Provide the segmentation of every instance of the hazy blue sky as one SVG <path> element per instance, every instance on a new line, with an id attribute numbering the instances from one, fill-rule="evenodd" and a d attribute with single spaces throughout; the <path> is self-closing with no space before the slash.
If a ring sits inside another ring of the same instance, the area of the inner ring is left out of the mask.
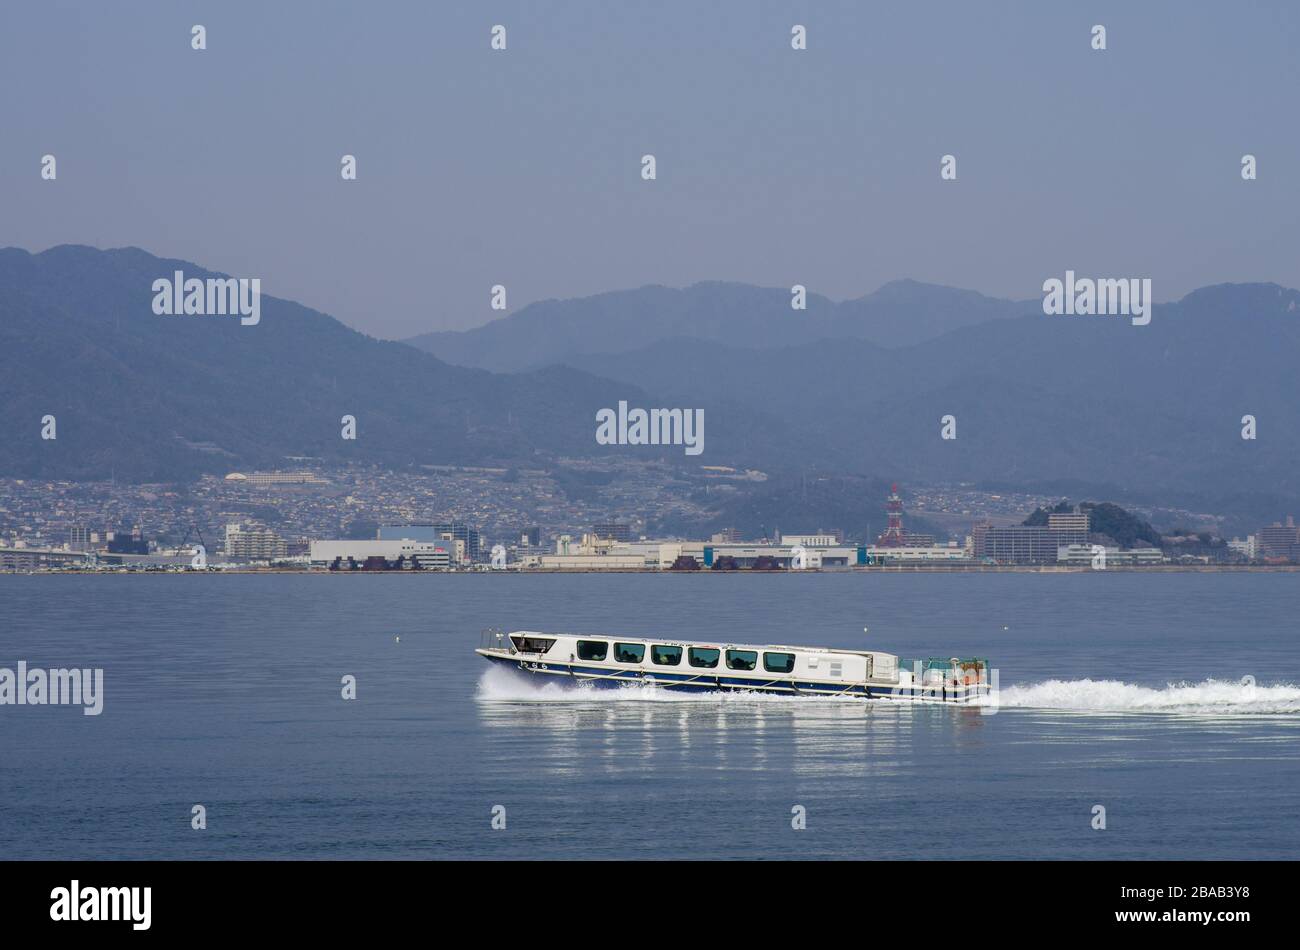
<path id="1" fill-rule="evenodd" d="M 1293 3 L 631 2 L 10 2 L 0 34 L 0 244 L 40 250 L 55 244 L 134 245 L 240 276 L 261 276 L 265 292 L 302 301 L 375 335 L 393 337 L 487 322 L 490 285 L 506 284 L 511 305 L 652 283 L 678 286 L 711 278 L 785 287 L 797 282 L 836 299 L 861 295 L 894 278 L 913 277 L 1013 297 L 1040 296 L 1042 280 L 1070 268 L 1087 275 L 1152 277 L 1158 301 L 1213 282 L 1264 280 L 1299 286 L 1300 6 Z M 1259 181 L 1242 182 L 1239 161 L 1247 151 L 1259 157 Z M 957 155 L 959 181 L 939 180 L 941 154 Z M 488 49 L 492 24 L 508 27 L 508 51 Z M 658 181 L 640 180 L 640 155 L 657 155 Z M 809 50 L 790 49 L 791 24 L 808 26 Z M 58 181 L 39 179 L 40 156 L 57 155 Z M 358 156 L 358 181 L 339 179 L 342 154 Z M 1092 24 L 1106 24 L 1109 50 L 1090 49 Z M 207 26 L 208 50 L 190 50 L 190 26 Z"/>

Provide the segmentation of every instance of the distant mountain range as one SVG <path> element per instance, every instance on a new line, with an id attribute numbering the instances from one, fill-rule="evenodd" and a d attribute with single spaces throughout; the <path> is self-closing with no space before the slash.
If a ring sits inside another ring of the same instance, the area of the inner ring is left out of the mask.
<path id="1" fill-rule="evenodd" d="M 0 474 L 21 477 L 169 480 L 204 472 L 278 465 L 291 454 L 387 465 L 515 463 L 548 458 L 630 452 L 697 464 L 739 464 L 787 476 L 827 473 L 927 482 L 971 482 L 1097 498 L 1109 497 L 1280 516 L 1300 501 L 1300 293 L 1272 284 L 1217 285 L 1155 308 L 1150 325 L 1137 328 L 1121 317 L 1045 317 L 1038 302 L 997 301 L 973 293 L 900 280 L 861 300 L 838 304 L 810 296 L 807 311 L 791 311 L 788 291 L 715 283 L 678 290 L 657 287 L 534 305 L 472 332 L 424 337 L 438 357 L 402 343 L 378 341 L 293 302 L 264 296 L 260 325 L 246 328 L 230 317 L 162 317 L 151 312 L 151 281 L 180 269 L 190 276 L 214 276 L 188 262 L 159 259 L 142 251 L 63 246 L 35 255 L 16 249 L 0 250 L 0 371 L 8 398 L 0 418 Z M 596 445 L 595 412 L 623 400 L 644 407 L 703 408 L 706 420 L 705 453 L 688 458 L 677 448 Z M 357 416 L 359 436 L 354 443 L 339 438 L 341 415 Z M 1250 413 L 1258 421 L 1258 440 L 1241 440 L 1241 418 Z M 58 440 L 40 440 L 40 418 L 57 416 Z M 939 437 L 944 415 L 956 417 L 956 440 Z M 764 523 L 778 516 L 770 505 L 752 517 Z"/>
<path id="2" fill-rule="evenodd" d="M 546 301 L 468 332 L 431 334 L 410 341 L 452 360 L 501 370 L 559 362 L 642 388 L 672 405 L 705 406 L 716 415 L 760 410 L 771 422 L 747 448 L 791 471 L 850 471 L 918 481 L 961 481 L 1074 492 L 1275 516 L 1300 501 L 1300 381 L 1300 293 L 1274 284 L 1224 284 L 1199 289 L 1175 303 L 1156 305 L 1151 325 L 1138 327 L 1118 317 L 1046 317 L 1039 301 L 1008 301 L 911 281 L 897 281 L 864 298 L 838 304 L 810 295 L 807 311 L 791 311 L 789 291 L 719 283 L 698 284 L 680 291 L 657 286 L 569 301 Z M 1255 415 L 1260 435 L 1253 442 L 1241 439 L 1242 416 Z M 940 439 L 940 419 L 956 416 L 957 439 Z"/>
<path id="3" fill-rule="evenodd" d="M 1265 507 L 1297 496 L 1300 444 L 1300 293 L 1271 284 L 1208 286 L 1174 303 L 1156 306 L 1150 326 L 1135 327 L 1126 318 L 1025 316 L 964 327 L 911 347 L 887 349 L 859 339 L 816 340 L 797 346 L 764 349 L 683 339 L 660 341 L 641 349 L 571 358 L 569 364 L 648 388 L 671 401 L 702 402 L 720 393 L 738 404 L 761 406 L 790 428 L 836 451 L 826 453 L 848 469 L 910 480 L 992 482 L 1022 486 L 1077 482 L 1170 501 L 1170 495 L 1238 508 L 1247 494 L 1268 497 Z M 1242 416 L 1257 418 L 1258 439 L 1242 440 Z M 955 416 L 957 439 L 941 439 L 941 417 Z"/>
<path id="4" fill-rule="evenodd" d="M 1040 301 L 1009 301 L 985 297 L 979 293 L 900 279 L 867 296 L 838 303 L 816 294 L 806 294 L 806 310 L 793 310 L 791 290 L 707 281 L 680 290 L 657 285 L 575 299 L 541 301 L 473 330 L 424 334 L 405 341 L 450 363 L 508 372 L 573 361 L 595 354 L 627 352 L 678 338 L 760 348 L 793 346 L 821 339 L 858 339 L 891 348 L 926 341 L 958 328 L 1007 317 L 1022 316 L 1041 308 Z"/>
<path id="5" fill-rule="evenodd" d="M 594 451 L 595 410 L 623 399 L 648 402 L 636 389 L 561 366 L 512 376 L 454 366 L 400 343 L 375 340 L 298 304 L 264 295 L 259 325 L 241 326 L 238 317 L 154 315 L 151 283 L 180 269 L 190 278 L 216 276 L 189 262 L 159 259 L 136 248 L 104 251 L 78 246 L 60 246 L 35 255 L 16 249 L 0 250 L 0 372 L 7 398 L 0 419 L 0 473 L 8 476 L 80 479 L 169 480 L 245 467 L 282 466 L 290 455 L 397 465 L 444 462 L 465 464 L 528 459 L 540 452 L 584 454 Z M 40 420 L 47 414 L 57 417 L 57 440 L 43 441 Z M 356 416 L 358 437 L 352 442 L 340 438 L 344 414 Z M 724 430 L 715 440 L 720 449 L 728 441 Z"/>

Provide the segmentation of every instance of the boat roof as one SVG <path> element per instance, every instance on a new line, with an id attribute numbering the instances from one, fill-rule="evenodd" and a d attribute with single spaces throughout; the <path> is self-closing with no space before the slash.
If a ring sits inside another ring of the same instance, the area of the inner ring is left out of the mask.
<path id="1" fill-rule="evenodd" d="M 760 644 L 736 643 L 719 640 L 709 641 L 687 641 L 669 637 L 649 638 L 598 633 L 550 632 L 530 630 L 514 630 L 508 632 L 507 636 L 562 637 L 574 637 L 584 639 L 597 639 L 628 643 L 654 644 L 689 647 L 694 646 L 712 648 L 734 648 L 772 651 L 776 650 L 865 656 L 881 654 L 895 656 L 887 651 L 838 648 L 809 645 Z"/>

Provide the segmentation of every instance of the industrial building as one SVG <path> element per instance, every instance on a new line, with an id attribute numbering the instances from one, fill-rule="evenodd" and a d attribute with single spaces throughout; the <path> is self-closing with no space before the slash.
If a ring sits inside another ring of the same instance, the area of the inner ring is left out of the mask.
<path id="1" fill-rule="evenodd" d="M 531 555 L 522 558 L 521 567 L 548 570 L 658 570 L 670 568 L 678 557 L 687 556 L 695 557 L 698 563 L 702 563 L 704 542 L 654 541 L 621 542 L 588 533 L 575 542 L 570 535 L 562 535 L 557 539 L 555 553 Z"/>
<path id="2" fill-rule="evenodd" d="M 1088 515 L 1084 513 L 1051 515 L 1047 526 L 1012 525 L 1006 526 L 976 525 L 973 530 L 973 554 L 976 559 L 1005 564 L 1049 564 L 1057 562 L 1059 549 L 1073 545 L 1087 545 L 1089 538 Z"/>
<path id="3" fill-rule="evenodd" d="M 464 550 L 464 558 L 469 562 L 478 561 L 480 552 L 480 536 L 477 530 L 462 522 L 443 522 L 439 523 L 414 523 L 381 525 L 378 530 L 378 540 L 408 540 L 431 543 L 443 543 L 451 541 L 461 542 Z"/>
<path id="4" fill-rule="evenodd" d="M 391 569 L 397 568 L 447 569 L 460 562 L 455 559 L 454 546 L 446 542 L 424 542 L 407 539 L 389 540 L 324 540 L 312 542 L 309 558 L 312 568 L 351 570 L 364 568 Z"/>
<path id="5" fill-rule="evenodd" d="M 813 534 L 782 534 L 779 539 L 780 543 L 787 545 L 801 545 L 805 547 L 829 547 L 841 543 L 841 537 L 833 533 L 821 532 Z"/>
<path id="6" fill-rule="evenodd" d="M 1147 566 L 1165 563 L 1165 557 L 1162 551 L 1156 548 L 1124 549 L 1113 547 L 1104 547 L 1106 567 L 1119 566 Z M 1084 567 L 1092 567 L 1097 556 L 1090 544 L 1072 544 L 1058 549 L 1057 563 L 1065 566 Z"/>
<path id="7" fill-rule="evenodd" d="M 231 472 L 224 477 L 227 482 L 240 483 L 253 487 L 271 487 L 295 485 L 321 486 L 328 485 L 328 481 L 311 472 L 301 471 L 297 472 L 255 472 L 249 473 Z"/>
<path id="8" fill-rule="evenodd" d="M 809 569 L 862 566 L 868 563 L 867 547 L 859 545 L 827 545 L 812 547 L 798 543 L 786 543 L 783 536 L 783 543 L 774 545 L 764 544 L 710 544 L 703 547 L 703 566 L 711 568 L 722 558 L 728 558 L 737 569 L 753 569 L 762 558 L 769 564 L 783 568 L 793 568 L 797 549 L 801 549 L 804 557 L 803 567 Z"/>
<path id="9" fill-rule="evenodd" d="M 794 569 L 796 557 L 802 554 L 804 569 L 847 568 L 874 565 L 968 560 L 970 550 L 955 543 L 940 545 L 887 547 L 847 544 L 808 544 L 803 542 L 832 540 L 832 535 L 821 533 L 814 535 L 784 535 L 782 543 L 733 543 L 718 541 L 644 540 L 624 543 L 586 533 L 577 541 L 565 534 L 557 540 L 555 553 L 525 556 L 520 565 L 526 569 L 563 570 L 668 570 L 687 557 L 703 569 L 726 568 L 744 570 L 764 567 Z"/>
<path id="10" fill-rule="evenodd" d="M 944 544 L 889 546 L 871 546 L 866 549 L 867 563 L 877 565 L 968 561 L 972 558 L 972 549 L 968 546 L 963 546 L 954 541 Z"/>

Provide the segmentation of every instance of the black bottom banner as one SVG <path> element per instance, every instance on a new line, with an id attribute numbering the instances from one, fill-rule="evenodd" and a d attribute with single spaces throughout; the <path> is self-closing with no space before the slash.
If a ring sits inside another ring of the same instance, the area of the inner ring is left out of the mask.
<path id="1" fill-rule="evenodd" d="M 769 925 L 814 926 L 827 934 L 967 939 L 1017 933 L 1022 926 L 1050 925 L 1056 937 L 1103 931 L 1167 934 L 1179 940 L 1196 930 L 1223 939 L 1258 936 L 1282 925 L 1295 865 L 1283 863 L 1183 862 L 1022 863 L 960 862 L 700 863 L 681 861 L 636 863 L 264 862 L 15 862 L 0 864 L 0 906 L 7 933 L 68 931 L 80 938 L 147 935 L 219 937 L 285 933 L 295 937 L 365 935 L 452 923 L 489 924 L 495 939 L 524 929 L 586 928 L 598 921 L 619 927 L 719 927 L 719 936 L 747 923 L 763 935 Z"/>

